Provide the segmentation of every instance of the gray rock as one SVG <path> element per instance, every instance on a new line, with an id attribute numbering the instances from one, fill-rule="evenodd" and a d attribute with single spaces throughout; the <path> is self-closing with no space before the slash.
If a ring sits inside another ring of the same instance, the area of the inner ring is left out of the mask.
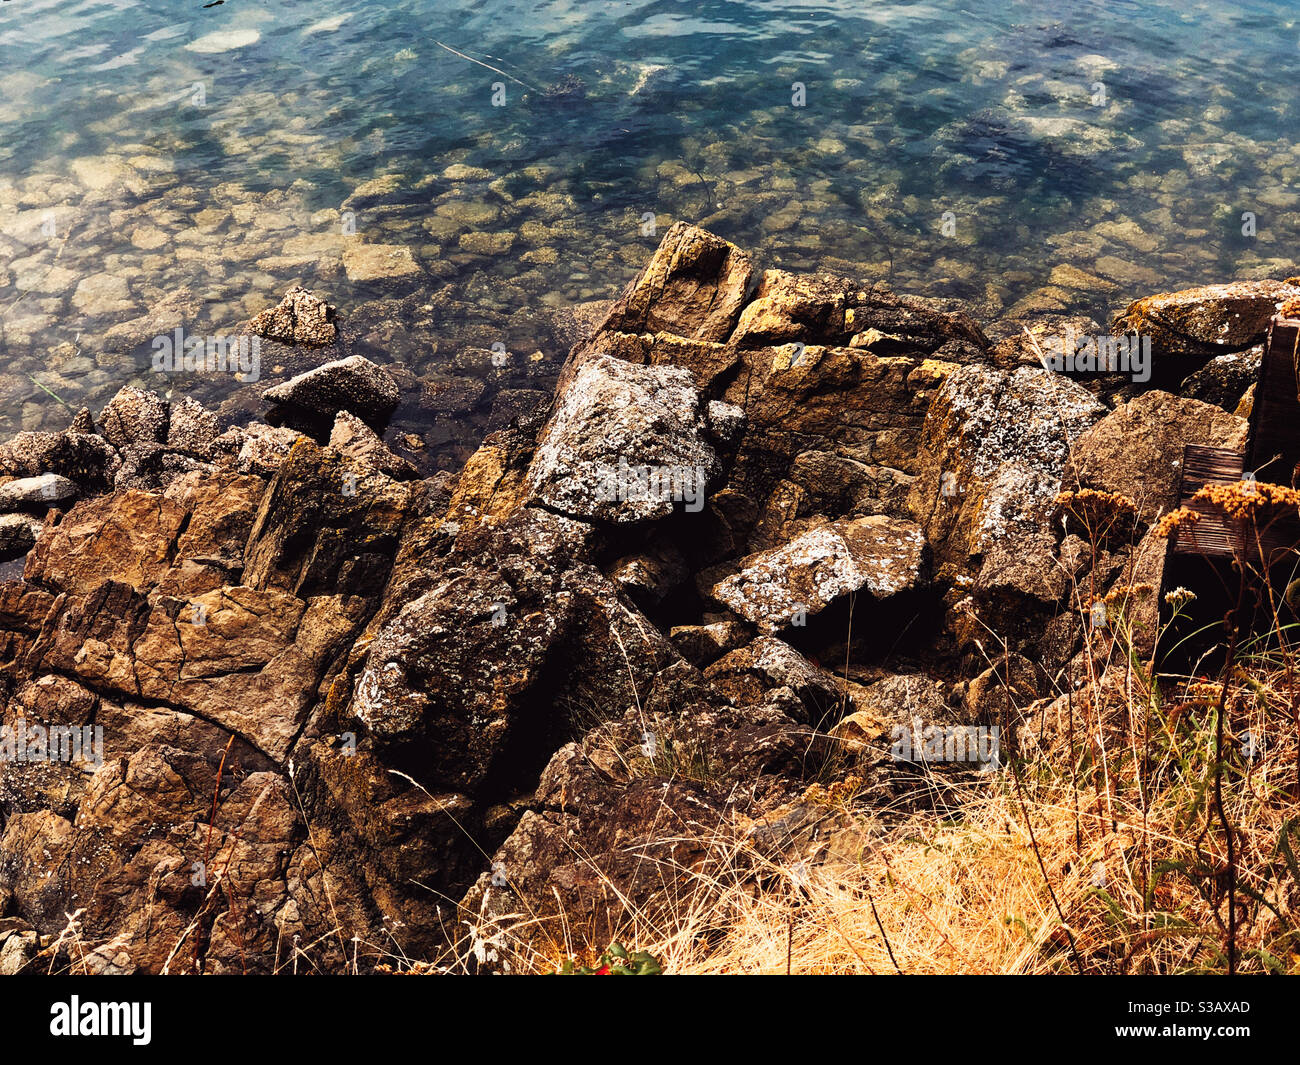
<path id="1" fill-rule="evenodd" d="M 216 413 L 208 410 L 190 396 L 184 396 L 172 401 L 166 435 L 166 443 L 169 449 L 185 452 L 205 458 L 210 457 L 213 444 L 219 435 L 219 422 Z"/>
<path id="2" fill-rule="evenodd" d="M 368 422 L 382 421 L 397 406 L 399 395 L 398 386 L 389 373 L 363 357 L 355 355 L 319 366 L 265 391 L 262 397 L 269 402 L 296 406 L 319 414 L 334 415 L 344 409 Z"/>
<path id="3" fill-rule="evenodd" d="M 570 516 L 626 523 L 670 516 L 679 505 L 691 513 L 703 509 L 705 493 L 721 474 L 721 463 L 709 439 L 707 404 L 686 370 L 670 366 L 641 366 L 596 353 L 576 369 L 562 387 L 553 415 L 542 431 L 526 482 L 531 499 Z"/>
<path id="4" fill-rule="evenodd" d="M 30 477 L 52 472 L 68 478 L 83 492 L 98 493 L 107 490 L 121 461 L 115 449 L 100 435 L 69 432 L 21 432 L 0 447 L 0 472 L 18 477 Z"/>
<path id="5" fill-rule="evenodd" d="M 712 587 L 713 596 L 769 635 L 819 612 L 839 597 L 863 590 L 880 600 L 917 586 L 923 578 L 926 544 L 918 526 L 910 521 L 882 516 L 836 521 L 810 529 L 787 544 L 749 556 L 741 562 L 739 571 Z"/>
<path id="6" fill-rule="evenodd" d="M 161 396 L 133 386 L 124 386 L 109 402 L 101 414 L 99 421 L 103 437 L 119 451 L 131 444 L 144 443 L 161 444 L 167 440 L 169 420 L 169 402 Z"/>
<path id="7" fill-rule="evenodd" d="M 75 498 L 78 494 L 76 485 L 68 479 L 56 474 L 47 474 L 35 477 L 23 478 L 0 485 L 0 511 L 10 511 L 29 506 L 52 506 Z"/>

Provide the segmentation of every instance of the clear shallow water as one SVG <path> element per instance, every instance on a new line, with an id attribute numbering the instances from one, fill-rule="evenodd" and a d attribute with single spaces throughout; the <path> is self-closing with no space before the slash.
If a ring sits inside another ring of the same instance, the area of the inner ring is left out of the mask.
<path id="1" fill-rule="evenodd" d="M 399 2 L 164 4 L 25 0 L 0 8 L 0 432 L 65 426 L 74 407 L 101 404 L 126 381 L 194 395 L 247 417 L 275 367 L 254 387 L 223 377 L 150 374 L 147 338 L 180 326 L 193 336 L 230 330 L 299 281 L 327 295 L 359 329 L 369 354 L 439 384 L 402 408 L 399 427 L 423 435 L 440 465 L 458 463 L 472 446 L 496 388 L 547 385 L 571 334 L 563 310 L 617 294 L 675 219 L 698 221 L 778 267 L 890 279 L 897 290 L 964 299 L 983 322 L 1060 309 L 1104 316 L 1145 292 L 1236 277 L 1289 276 L 1297 271 L 1299 15 L 1287 3 L 1019 2 L 677 2 Z M 397 247 L 386 258 L 416 273 L 367 282 L 361 243 Z M 497 343 L 509 352 L 503 367 L 465 350 Z M 442 49 L 436 40 L 503 71 L 494 72 Z M 1256 233 L 1243 236 L 1242 212 L 1254 213 Z"/>

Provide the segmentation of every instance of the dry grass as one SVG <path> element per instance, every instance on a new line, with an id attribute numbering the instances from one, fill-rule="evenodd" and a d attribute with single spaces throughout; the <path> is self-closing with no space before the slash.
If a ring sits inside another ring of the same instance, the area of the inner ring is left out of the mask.
<path id="1" fill-rule="evenodd" d="M 840 812 L 850 820 L 818 862 L 761 854 L 747 844 L 741 826 L 720 826 L 707 872 L 693 873 L 695 886 L 667 920 L 642 921 L 631 904 L 621 942 L 656 953 L 668 973 L 1166 974 L 1195 972 L 1300 973 L 1300 693 L 1295 658 L 1297 626 L 1284 623 L 1279 597 L 1263 575 L 1253 574 L 1241 587 L 1254 615 L 1273 616 L 1273 630 L 1259 635 L 1225 625 L 1218 646 L 1221 664 L 1213 678 L 1155 675 L 1156 654 L 1139 655 L 1132 616 L 1154 590 L 1133 585 L 1107 596 L 1109 625 L 1088 635 L 1082 680 L 1072 694 L 1017 707 L 1015 752 L 997 772 L 972 775 L 944 810 L 901 818 L 847 801 Z M 532 935 L 533 958 L 524 968 L 553 972 L 564 956 L 591 958 L 604 948 L 567 927 L 546 946 Z M 1178 617 L 1193 602 L 1181 589 L 1165 600 Z M 1075 603 L 1086 626 L 1091 595 L 1076 588 Z M 951 796 L 949 780 L 931 789 Z"/>

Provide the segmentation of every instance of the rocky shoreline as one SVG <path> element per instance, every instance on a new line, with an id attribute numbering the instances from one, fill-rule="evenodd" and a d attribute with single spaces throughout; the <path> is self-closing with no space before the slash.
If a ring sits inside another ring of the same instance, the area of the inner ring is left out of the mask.
<path id="1" fill-rule="evenodd" d="M 425 476 L 377 433 L 413 382 L 344 350 L 332 308 L 300 289 L 248 326 L 303 371 L 265 391 L 266 421 L 229 427 L 198 403 L 125 387 L 97 416 L 84 409 L 64 432 L 22 432 L 0 447 L 0 629 L 5 727 L 102 727 L 102 759 L 0 761 L 0 972 L 73 968 L 94 973 L 360 971 L 423 960 L 444 971 L 510 971 L 559 915 L 598 941 L 613 934 L 630 906 L 647 915 L 667 906 L 711 860 L 724 830 L 765 851 L 820 861 L 866 839 L 816 797 L 817 788 L 854 778 L 858 805 L 885 814 L 933 802 L 888 750 L 894 727 L 1010 724 L 1010 695 L 1050 729 L 1085 667 L 1078 590 L 1125 599 L 1139 647 L 1157 623 L 1166 545 L 1151 527 L 1174 504 L 1183 444 L 1241 446 L 1264 327 L 1281 302 L 1300 296 L 1292 281 L 1243 282 L 1138 299 L 1113 323 L 1113 333 L 1151 337 L 1151 379 L 1046 370 L 1042 354 L 1060 334 L 1113 335 L 1093 322 L 1056 314 L 982 327 L 955 305 L 828 276 L 759 271 L 744 250 L 680 222 L 594 330 L 568 352 L 554 395 L 498 395 L 486 436 L 461 470 Z M 1131 536 L 1099 548 L 1060 512 L 1062 489 L 1112 492 L 1134 502 Z"/>

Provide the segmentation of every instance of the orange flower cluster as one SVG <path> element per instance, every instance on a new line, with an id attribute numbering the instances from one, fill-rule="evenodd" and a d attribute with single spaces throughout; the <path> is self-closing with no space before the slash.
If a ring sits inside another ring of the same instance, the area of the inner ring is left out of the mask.
<path id="1" fill-rule="evenodd" d="M 1300 510 L 1300 492 L 1290 487 L 1254 481 L 1241 481 L 1225 485 L 1213 484 L 1204 486 L 1191 498 L 1193 503 L 1201 502 L 1208 503 L 1222 510 L 1227 517 L 1236 520 L 1256 520 L 1276 516 L 1276 512 L 1284 510 Z"/>
<path id="2" fill-rule="evenodd" d="M 1131 532 L 1137 512 L 1136 504 L 1128 497 L 1118 493 L 1085 489 L 1077 491 L 1060 492 L 1054 499 L 1057 521 L 1066 514 L 1079 522 L 1087 535 L 1098 540 L 1108 537 L 1124 536 Z"/>
<path id="3" fill-rule="evenodd" d="M 1160 518 L 1153 530 L 1155 536 L 1167 539 L 1185 526 L 1193 525 L 1200 520 L 1200 514 L 1187 507 L 1179 507 Z"/>

